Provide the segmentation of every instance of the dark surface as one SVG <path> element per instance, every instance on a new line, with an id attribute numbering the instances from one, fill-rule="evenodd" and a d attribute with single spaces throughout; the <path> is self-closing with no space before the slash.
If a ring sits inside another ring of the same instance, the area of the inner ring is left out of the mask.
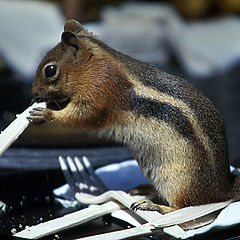
<path id="1" fill-rule="evenodd" d="M 58 148 L 51 149 L 43 148 L 11 148 L 6 151 L 1 157 L 0 164 L 0 171 L 17 170 L 45 170 L 47 169 L 60 170 L 60 166 L 58 162 L 58 156 L 64 156 L 62 157 L 72 156 L 70 157 L 79 156 L 85 156 L 93 163 L 93 167 L 97 167 L 105 165 L 112 162 L 119 162 L 123 160 L 130 159 L 132 158 L 132 154 L 128 149 L 124 147 L 117 147 L 79 148 L 64 148 L 66 149 Z"/>

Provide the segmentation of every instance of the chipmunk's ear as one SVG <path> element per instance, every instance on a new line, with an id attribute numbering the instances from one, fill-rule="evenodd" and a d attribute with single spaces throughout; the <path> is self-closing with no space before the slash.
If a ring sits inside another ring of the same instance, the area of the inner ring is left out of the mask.
<path id="1" fill-rule="evenodd" d="M 70 32 L 63 32 L 61 38 L 61 42 L 66 46 L 72 50 L 74 54 L 79 50 L 79 43 L 78 38 L 74 33 Z"/>
<path id="2" fill-rule="evenodd" d="M 65 23 L 64 30 L 66 32 L 72 32 L 78 35 L 82 35 L 87 36 L 95 37 L 92 33 L 88 32 L 79 22 L 73 19 L 70 20 L 69 20 Z"/>
<path id="3" fill-rule="evenodd" d="M 77 21 L 73 19 L 70 20 L 69 20 L 65 23 L 64 30 L 66 32 L 74 32 L 76 33 L 80 32 L 84 29 L 81 24 Z"/>

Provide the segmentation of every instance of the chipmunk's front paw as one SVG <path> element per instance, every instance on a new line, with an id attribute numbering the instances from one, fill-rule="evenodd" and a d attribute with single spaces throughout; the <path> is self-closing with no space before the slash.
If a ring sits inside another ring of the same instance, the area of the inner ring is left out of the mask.
<path id="1" fill-rule="evenodd" d="M 40 124 L 48 120 L 50 114 L 50 110 L 48 108 L 36 107 L 38 108 L 33 108 L 30 112 L 30 116 L 28 117 L 28 121 L 29 120 L 34 124 Z"/>
<path id="2" fill-rule="evenodd" d="M 135 211 L 137 210 L 150 211 L 157 211 L 163 214 L 165 214 L 173 211 L 176 210 L 176 209 L 166 206 L 153 203 L 151 200 L 140 200 L 142 201 L 138 201 L 133 204 L 132 204 L 130 208 Z"/>

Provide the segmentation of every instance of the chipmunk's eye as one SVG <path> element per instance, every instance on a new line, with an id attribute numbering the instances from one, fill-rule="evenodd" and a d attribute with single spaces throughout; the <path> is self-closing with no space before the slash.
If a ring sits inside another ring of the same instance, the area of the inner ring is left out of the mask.
<path id="1" fill-rule="evenodd" d="M 47 78 L 51 78 L 51 77 L 55 76 L 55 75 L 57 71 L 57 65 L 56 65 L 52 64 L 54 65 L 49 65 L 45 67 L 45 75 Z"/>

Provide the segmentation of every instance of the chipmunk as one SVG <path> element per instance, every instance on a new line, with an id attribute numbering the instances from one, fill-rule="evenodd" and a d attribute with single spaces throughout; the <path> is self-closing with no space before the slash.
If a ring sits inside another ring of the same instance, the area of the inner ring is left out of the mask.
<path id="1" fill-rule="evenodd" d="M 69 20 L 65 24 L 60 43 L 47 53 L 38 67 L 31 91 L 47 103 L 47 108 L 36 108 L 31 112 L 30 119 L 35 123 L 43 121 L 41 120 L 87 130 L 98 130 L 101 136 L 111 138 L 128 146 L 137 160 L 142 171 L 159 195 L 166 201 L 169 205 L 160 205 L 149 200 L 137 202 L 131 207 L 135 210 L 156 210 L 164 214 L 185 207 L 223 201 L 237 197 L 237 186 L 239 181 L 233 181 L 230 172 L 224 126 L 219 114 L 214 106 L 204 95 L 185 80 L 167 73 L 149 64 L 136 60 L 109 47 L 86 30 L 76 20 Z"/>

